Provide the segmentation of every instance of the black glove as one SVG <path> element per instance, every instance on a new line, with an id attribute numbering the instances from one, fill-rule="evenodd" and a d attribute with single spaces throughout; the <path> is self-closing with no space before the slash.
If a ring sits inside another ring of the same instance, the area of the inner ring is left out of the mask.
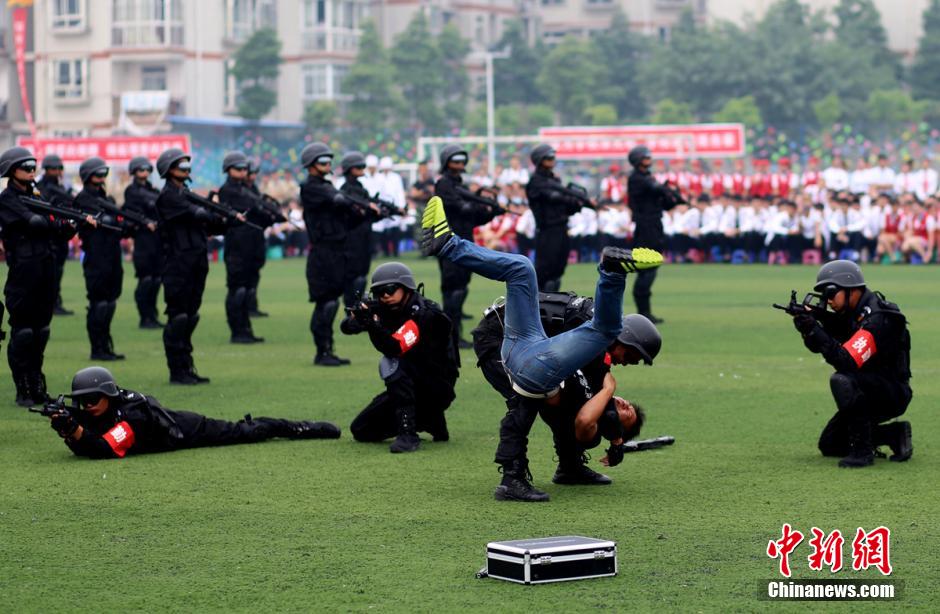
<path id="1" fill-rule="evenodd" d="M 617 445 L 611 444 L 609 448 L 606 451 L 608 462 L 608 466 L 613 467 L 620 464 L 624 458 L 624 453 L 622 445 Z"/>
<path id="2" fill-rule="evenodd" d="M 77 422 L 69 412 L 61 412 L 51 416 L 51 427 L 63 438 L 67 438 L 75 432 L 79 426 Z"/>
<path id="3" fill-rule="evenodd" d="M 798 314 L 794 316 L 793 320 L 795 328 L 802 334 L 808 334 L 816 327 L 817 323 L 814 317 L 808 313 L 803 314 Z"/>

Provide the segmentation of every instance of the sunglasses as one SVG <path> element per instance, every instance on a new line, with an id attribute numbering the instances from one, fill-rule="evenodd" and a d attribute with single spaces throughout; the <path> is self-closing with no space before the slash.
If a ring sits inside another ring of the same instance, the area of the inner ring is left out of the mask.
<path id="1" fill-rule="evenodd" d="M 48 166 L 50 167 L 45 167 L 45 170 L 57 171 L 61 171 L 64 170 L 64 166 Z"/>
<path id="2" fill-rule="evenodd" d="M 356 165 L 349 168 L 351 169 L 356 169 L 363 170 L 367 167 L 363 164 L 361 165 Z"/>
<path id="3" fill-rule="evenodd" d="M 392 283 L 377 287 L 373 289 L 373 294 L 377 297 L 389 296 L 393 294 L 401 287 L 399 284 Z"/>
<path id="4" fill-rule="evenodd" d="M 229 168 L 239 171 L 248 170 L 248 166 L 239 164 L 238 165 L 234 165 Z"/>
<path id="5" fill-rule="evenodd" d="M 191 164 L 188 162 L 181 162 L 175 167 L 179 170 L 187 173 L 191 171 Z"/>
<path id="6" fill-rule="evenodd" d="M 145 166 L 137 168 L 135 172 L 148 172 L 148 173 L 153 171 L 153 167 L 148 165 L 149 166 Z"/>
<path id="7" fill-rule="evenodd" d="M 93 176 L 101 178 L 107 177 L 109 174 L 109 169 L 103 169 L 93 173 Z"/>
<path id="8" fill-rule="evenodd" d="M 825 300 L 829 300 L 835 297 L 835 296 L 840 290 L 839 286 L 831 285 L 824 286 L 821 291 L 821 294 Z"/>
<path id="9" fill-rule="evenodd" d="M 103 395 L 97 393 L 92 394 L 80 395 L 75 397 L 75 401 L 82 407 L 90 407 L 98 404 L 100 401 Z"/>
<path id="10" fill-rule="evenodd" d="M 463 155 L 455 155 L 450 158 L 449 162 L 458 163 L 463 163 L 467 162 L 467 156 Z"/>
<path id="11" fill-rule="evenodd" d="M 37 167 L 36 162 L 25 162 L 27 163 L 20 164 L 17 168 L 17 170 L 22 170 L 26 172 L 32 172 L 36 171 Z"/>
<path id="12" fill-rule="evenodd" d="M 330 165 L 332 162 L 332 157 L 328 156 L 323 156 L 315 160 L 315 164 L 322 165 Z"/>

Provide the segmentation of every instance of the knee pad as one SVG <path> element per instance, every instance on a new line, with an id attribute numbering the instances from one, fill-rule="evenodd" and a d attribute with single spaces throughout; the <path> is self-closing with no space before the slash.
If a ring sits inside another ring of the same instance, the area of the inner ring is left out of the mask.
<path id="1" fill-rule="evenodd" d="M 392 358 L 383 356 L 380 361 L 379 366 L 379 373 L 381 378 L 387 383 L 396 380 L 400 375 L 400 361 L 396 358 Z"/>
<path id="2" fill-rule="evenodd" d="M 339 303 L 336 299 L 332 299 L 323 303 L 322 306 L 321 316 L 325 322 L 330 323 L 335 317 L 338 311 Z M 317 304 L 318 308 L 320 307 L 320 303 Z"/>
<path id="3" fill-rule="evenodd" d="M 43 350 L 46 346 L 50 337 L 50 326 L 46 326 L 36 330 L 35 333 L 39 348 Z"/>
<path id="4" fill-rule="evenodd" d="M 544 289 L 543 292 L 558 292 L 561 286 L 561 282 L 559 278 L 551 279 L 545 281 L 543 285 Z"/>
<path id="5" fill-rule="evenodd" d="M 169 319 L 165 328 L 166 336 L 175 339 L 181 339 L 185 337 L 189 328 L 189 316 L 186 314 L 179 314 Z"/>
<path id="6" fill-rule="evenodd" d="M 21 328 L 11 330 L 10 337 L 10 349 L 14 351 L 23 348 L 28 348 L 33 344 L 35 337 L 34 329 L 29 328 Z"/>
<path id="7" fill-rule="evenodd" d="M 857 407 L 862 397 L 862 393 L 855 379 L 851 376 L 840 373 L 834 373 L 830 378 L 830 386 L 833 397 L 840 412 L 847 411 L 851 411 Z"/>

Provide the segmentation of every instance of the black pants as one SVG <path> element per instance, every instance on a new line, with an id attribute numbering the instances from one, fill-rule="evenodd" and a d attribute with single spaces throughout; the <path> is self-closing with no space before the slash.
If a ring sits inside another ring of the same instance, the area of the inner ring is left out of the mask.
<path id="1" fill-rule="evenodd" d="M 651 315 L 651 297 L 652 293 L 651 289 L 657 274 L 657 268 L 638 271 L 632 290 L 634 300 L 639 314 L 647 315 Z"/>
<path id="2" fill-rule="evenodd" d="M 468 295 L 468 288 L 472 275 L 471 271 L 442 258 L 438 260 L 441 275 L 442 309 L 450 319 L 457 332 L 459 338 L 462 338 L 462 318 L 463 306 Z"/>
<path id="3" fill-rule="evenodd" d="M 497 353 L 492 353 L 479 360 L 478 364 L 486 380 L 506 400 L 507 412 L 500 423 L 499 440 L 494 461 L 504 465 L 516 460 L 527 460 L 528 436 L 537 416 L 541 415 L 542 419 L 552 430 L 556 453 L 561 464 L 580 464 L 582 450 L 575 437 L 573 416 L 563 416 L 562 410 L 547 406 L 543 400 L 525 398 L 518 395 L 513 389 Z"/>
<path id="4" fill-rule="evenodd" d="M 141 230 L 134 236 L 134 245 L 133 260 L 135 275 L 138 280 L 134 295 L 139 315 L 142 321 L 156 321 L 158 317 L 157 300 L 162 281 L 163 267 L 163 253 L 159 235 L 148 230 Z"/>
<path id="5" fill-rule="evenodd" d="M 168 254 L 164 264 L 163 274 L 166 311 L 169 320 L 163 332 L 163 337 L 168 367 L 172 374 L 187 371 L 193 369 L 192 350 L 192 335 L 199 321 L 198 311 L 201 305 L 208 269 L 207 253 L 201 249 L 196 250 L 178 251 Z"/>
<path id="6" fill-rule="evenodd" d="M 68 255 L 69 241 L 56 240 L 53 244 L 53 251 L 55 255 L 56 305 L 62 306 L 61 287 L 61 282 L 63 278 L 65 265 Z"/>
<path id="7" fill-rule="evenodd" d="M 823 455 L 841 457 L 849 454 L 851 438 L 861 430 L 873 432 L 873 444 L 880 444 L 876 427 L 881 423 L 903 414 L 906 410 L 912 397 L 911 389 L 907 383 L 894 381 L 880 374 L 860 373 L 836 373 L 831 376 L 830 381 L 832 391 L 838 410 L 822 431 L 818 445 Z"/>
<path id="8" fill-rule="evenodd" d="M 436 436 L 447 432 L 446 421 L 444 413 L 454 399 L 453 385 L 442 381 L 434 381 L 412 364 L 399 360 L 399 370 L 384 379 L 386 390 L 375 397 L 359 414 L 352 422 L 350 430 L 355 440 L 362 442 L 379 442 L 397 435 L 399 430 L 399 411 L 412 411 L 417 431 L 424 431 Z"/>
<path id="9" fill-rule="evenodd" d="M 43 373 L 44 353 L 50 334 L 50 328 L 56 297 L 56 287 L 55 283 L 56 267 L 54 256 L 41 241 L 36 244 L 22 242 L 14 247 L 8 246 L 6 255 L 8 271 L 4 292 L 4 298 L 10 326 L 7 355 L 11 373 L 18 390 L 24 390 L 28 386 L 38 393 L 34 400 L 39 401 L 39 393 L 45 390 Z"/>
<path id="10" fill-rule="evenodd" d="M 310 329 L 319 355 L 333 353 L 333 324 L 339 308 L 339 299 L 344 293 L 347 260 L 343 244 L 321 244 L 313 244 L 308 255 L 306 274 L 308 283 L 309 300 L 316 304 L 311 316 Z"/>
<path id="11" fill-rule="evenodd" d="M 182 432 L 183 437 L 177 449 L 230 445 L 259 442 L 278 436 L 279 432 L 278 424 L 286 421 L 276 419 L 264 418 L 256 418 L 250 422 L 242 421 L 234 422 L 209 418 L 197 413 L 185 411 L 172 411 L 172 416 Z"/>
<path id="12" fill-rule="evenodd" d="M 554 292 L 560 290 L 561 280 L 566 268 L 570 249 L 570 241 L 566 226 L 560 227 L 551 227 L 538 230 L 535 239 L 535 267 L 539 290 L 545 292 Z"/>

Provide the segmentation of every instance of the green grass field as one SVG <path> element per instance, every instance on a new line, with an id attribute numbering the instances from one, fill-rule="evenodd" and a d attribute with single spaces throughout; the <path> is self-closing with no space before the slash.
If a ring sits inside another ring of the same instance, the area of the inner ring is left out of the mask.
<path id="1" fill-rule="evenodd" d="M 122 386 L 151 393 L 169 406 L 235 420 L 245 414 L 333 420 L 345 429 L 340 441 L 285 441 L 102 461 L 74 459 L 43 418 L 16 407 L 5 360 L 0 385 L 0 611 L 313 611 L 488 612 L 625 610 L 700 611 L 806 610 L 807 603 L 771 603 L 759 600 L 760 581 L 780 577 L 765 550 L 787 521 L 808 536 L 812 526 L 845 534 L 845 569 L 836 579 L 879 578 L 878 571 L 851 572 L 851 541 L 856 528 L 890 527 L 893 577 L 906 583 L 896 607 L 940 612 L 937 437 L 940 419 L 933 406 L 940 390 L 940 307 L 937 300 L 940 269 L 933 267 L 867 267 L 869 283 L 900 304 L 911 320 L 915 398 L 906 416 L 913 423 L 915 455 L 906 465 L 880 461 L 868 470 L 840 470 L 815 449 L 819 432 L 834 409 L 827 385 L 831 369 L 804 349 L 788 318 L 769 304 L 787 299 L 791 288 L 810 289 L 814 267 L 665 266 L 655 287 L 654 308 L 663 318 L 664 348 L 654 367 L 615 367 L 620 393 L 648 408 L 647 436 L 671 434 L 678 439 L 672 448 L 629 455 L 621 466 L 606 471 L 615 481 L 611 487 L 565 487 L 552 485 L 553 453 L 548 427 L 537 422 L 529 444 L 534 482 L 553 497 L 547 505 L 496 502 L 491 495 L 500 478 L 492 461 L 504 404 L 475 368 L 471 352 L 465 352 L 456 401 L 449 411 L 450 443 L 425 443 L 417 454 L 391 456 L 386 445 L 357 444 L 347 435 L 349 422 L 380 388 L 376 354 L 365 337 L 337 337 L 337 353 L 354 361 L 344 369 L 314 368 L 303 261 L 270 261 L 262 274 L 261 304 L 273 317 L 255 321 L 255 332 L 268 340 L 260 346 L 230 346 L 223 311 L 224 269 L 213 264 L 195 342 L 197 367 L 213 384 L 194 388 L 169 386 L 159 331 L 138 331 L 130 264 L 114 328 L 115 348 L 129 357 L 112 368 Z M 615 578 L 529 587 L 476 578 L 487 541 L 578 533 L 618 541 L 621 573 Z M 80 266 L 70 262 L 64 287 L 65 303 L 80 315 L 56 319 L 45 365 L 51 391 L 65 391 L 75 370 L 89 364 Z M 499 285 L 474 277 L 467 309 L 477 313 L 502 291 Z M 569 268 L 564 286 L 582 293 L 592 293 L 597 272 L 589 264 Z M 406 257 L 432 298 L 439 298 L 437 264 Z M 810 572 L 805 541 L 791 557 L 795 578 L 829 579 L 829 572 Z M 855 611 L 860 605 L 827 604 L 840 611 Z"/>

